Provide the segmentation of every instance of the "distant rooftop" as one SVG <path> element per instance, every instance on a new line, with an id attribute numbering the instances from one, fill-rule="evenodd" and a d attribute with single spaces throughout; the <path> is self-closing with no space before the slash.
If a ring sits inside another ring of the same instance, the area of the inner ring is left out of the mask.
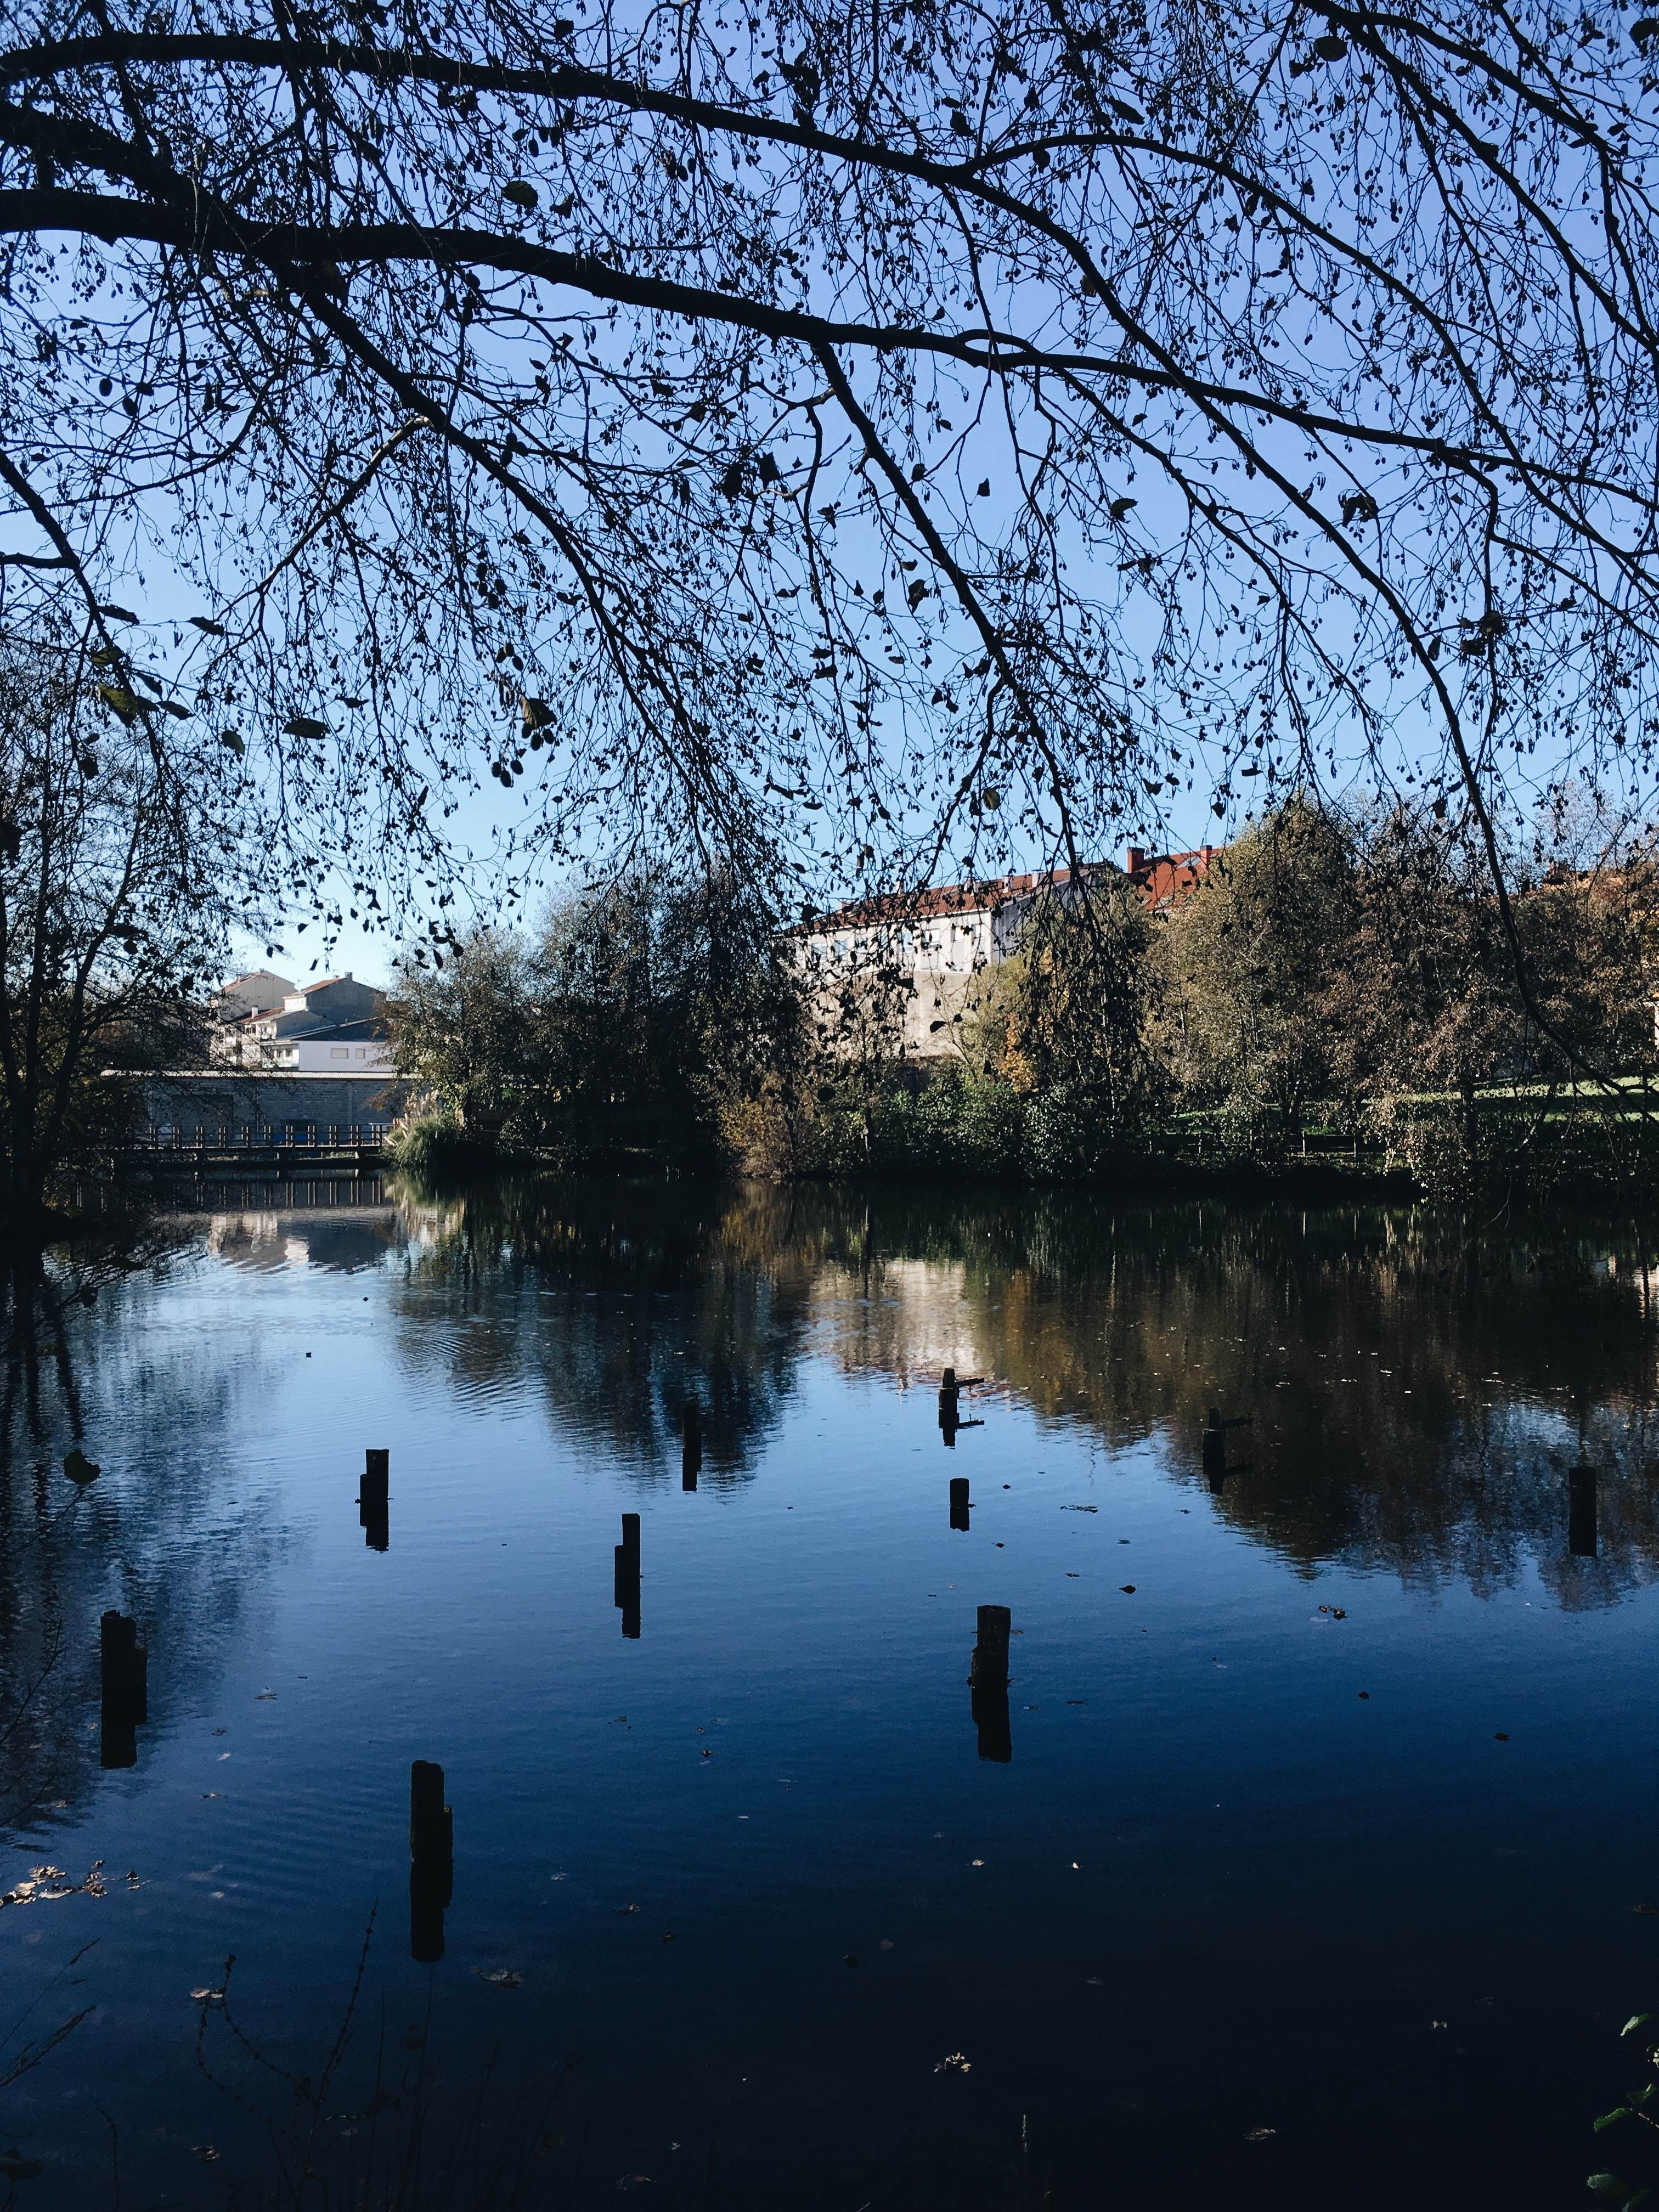
<path id="1" fill-rule="evenodd" d="M 842 929 L 866 927 L 886 922 L 901 925 L 952 915 L 994 911 L 1010 900 L 1030 897 L 1044 885 L 1062 886 L 1073 879 L 1072 869 L 1060 868 L 925 888 L 913 892 L 848 901 L 836 909 L 800 925 L 801 934 L 830 934 Z M 1085 865 L 1085 878 L 1126 875 L 1156 911 L 1185 902 L 1203 879 L 1220 848 L 1207 845 L 1189 851 L 1155 854 L 1138 847 L 1127 848 L 1122 869 L 1109 860 Z"/>

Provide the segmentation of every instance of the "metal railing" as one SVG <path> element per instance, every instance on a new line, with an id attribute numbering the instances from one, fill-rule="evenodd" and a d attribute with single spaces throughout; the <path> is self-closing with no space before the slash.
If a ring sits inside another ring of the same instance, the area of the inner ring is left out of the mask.
<path id="1" fill-rule="evenodd" d="M 152 1152 L 187 1153 L 229 1153 L 263 1151 L 330 1151 L 383 1148 L 393 1124 L 386 1121 L 330 1124 L 291 1121 L 275 1124 L 221 1125 L 212 1127 L 150 1123 L 133 1139 L 137 1149 Z"/>

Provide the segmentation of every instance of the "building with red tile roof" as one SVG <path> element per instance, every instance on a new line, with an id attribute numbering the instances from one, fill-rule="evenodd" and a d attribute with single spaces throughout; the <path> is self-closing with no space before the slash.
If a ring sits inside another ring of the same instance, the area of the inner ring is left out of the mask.
<path id="1" fill-rule="evenodd" d="M 1074 900 L 1079 892 L 1073 870 L 1064 868 L 969 881 L 854 901 L 801 924 L 793 932 L 798 966 L 812 980 L 815 1019 L 827 1042 L 839 1035 L 854 1049 L 860 1032 L 866 1045 L 916 1060 L 949 1056 L 981 1005 L 986 973 L 1012 955 L 1029 918 L 1044 897 Z M 1110 861 L 1090 864 L 1080 872 L 1087 883 L 1127 877 L 1154 913 L 1167 915 L 1194 894 L 1221 848 L 1206 846 L 1191 851 L 1158 854 L 1132 846 L 1121 869 Z"/>

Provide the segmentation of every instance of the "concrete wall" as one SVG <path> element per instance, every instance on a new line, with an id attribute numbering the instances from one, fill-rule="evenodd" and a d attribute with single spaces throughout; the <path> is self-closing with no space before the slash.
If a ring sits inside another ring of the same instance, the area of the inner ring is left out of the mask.
<path id="1" fill-rule="evenodd" d="M 131 1078 L 142 1092 L 142 1121 L 189 1131 L 266 1124 L 278 1126 L 291 1121 L 329 1125 L 391 1121 L 402 1109 L 407 1086 L 383 1073 L 351 1075 L 216 1069 Z"/>

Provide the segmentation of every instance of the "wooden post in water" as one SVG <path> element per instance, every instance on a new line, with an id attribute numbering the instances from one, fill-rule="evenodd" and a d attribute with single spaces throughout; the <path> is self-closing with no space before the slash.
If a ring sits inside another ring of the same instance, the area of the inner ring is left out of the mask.
<path id="1" fill-rule="evenodd" d="M 365 1547 L 384 1553 L 389 1548 L 389 1449 L 368 1448 L 365 1469 L 360 1483 L 360 1524 L 365 1529 Z"/>
<path id="2" fill-rule="evenodd" d="M 970 1528 L 970 1500 L 969 1479 L 964 1477 L 951 1478 L 949 1487 L 949 1525 L 953 1531 L 969 1532 Z"/>
<path id="3" fill-rule="evenodd" d="M 975 1686 L 1006 1686 L 1009 1668 L 1009 1646 L 1012 1622 L 1011 1610 L 1006 1607 L 981 1605 L 977 1610 L 977 1640 L 972 1656 L 969 1681 Z"/>
<path id="4" fill-rule="evenodd" d="M 113 1609 L 105 1612 L 100 1618 L 100 1765 L 106 1769 L 132 1768 L 137 1763 L 136 1727 L 147 1720 L 147 1650 L 137 1643 L 137 1620 Z"/>
<path id="5" fill-rule="evenodd" d="M 615 1549 L 615 1604 L 623 1613 L 622 1632 L 624 1638 L 635 1641 L 640 1638 L 641 1517 L 637 1513 L 624 1513 L 622 1517 L 623 1541 Z"/>
<path id="6" fill-rule="evenodd" d="M 1595 1468 L 1582 1463 L 1569 1472 L 1569 1548 L 1571 1557 L 1597 1557 L 1598 1481 Z"/>
<path id="7" fill-rule="evenodd" d="M 980 1606 L 977 1612 L 978 1638 L 970 1662 L 971 1709 L 977 1731 L 979 1758 L 994 1763 L 1010 1763 L 1012 1758 L 1008 1692 L 1011 1609 L 999 1606 Z"/>
<path id="8" fill-rule="evenodd" d="M 689 1401 L 684 1409 L 682 1419 L 683 1447 L 682 1464 L 683 1492 L 695 1493 L 702 1459 L 702 1442 L 700 1409 L 696 1401 Z"/>
<path id="9" fill-rule="evenodd" d="M 1203 1470 L 1208 1479 L 1212 1494 L 1219 1494 L 1224 1483 L 1226 1474 L 1226 1438 L 1225 1427 L 1219 1410 L 1212 1407 L 1207 1412 L 1201 1447 Z"/>
<path id="10" fill-rule="evenodd" d="M 411 1763 L 410 1844 L 410 1955 L 417 1963 L 434 1963 L 444 1955 L 444 1913 L 453 1898 L 453 1810 L 444 1801 L 444 1773 L 441 1765 L 418 1759 Z"/>

